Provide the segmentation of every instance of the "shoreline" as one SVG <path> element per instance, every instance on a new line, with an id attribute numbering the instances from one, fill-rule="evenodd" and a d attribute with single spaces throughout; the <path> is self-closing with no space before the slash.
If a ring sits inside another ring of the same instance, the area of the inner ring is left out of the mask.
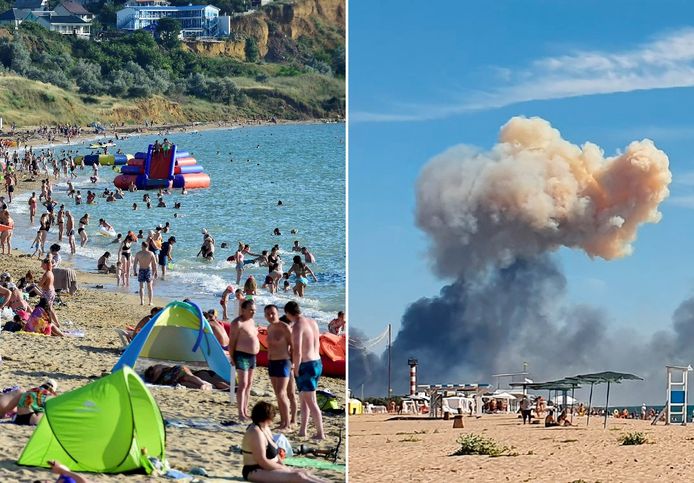
<path id="1" fill-rule="evenodd" d="M 109 371 L 120 357 L 121 345 L 115 329 L 134 324 L 151 309 L 139 304 L 139 297 L 131 292 L 138 287 L 131 285 L 129 292 L 112 289 L 115 276 L 76 269 L 80 288 L 74 296 L 63 296 L 67 306 L 56 307 L 56 313 L 61 323 L 71 321 L 66 327 L 84 330 L 85 337 L 46 337 L 23 333 L 0 333 L 0 354 L 3 358 L 0 385 L 5 387 L 17 384 L 33 388 L 50 376 L 59 382 L 59 393 L 82 386 Z M 245 425 L 236 424 L 227 428 L 205 429 L 167 427 L 167 455 L 172 467 L 186 471 L 201 465 L 210 475 L 210 479 L 236 477 L 240 479 L 241 455 L 230 450 L 240 445 Z M 185 421 L 203 419 L 217 423 L 236 419 L 236 405 L 229 405 L 229 393 L 217 391 L 210 392 L 157 386 L 149 388 L 165 418 Z M 0 463 L 0 479 L 7 481 L 45 479 L 48 470 L 19 467 L 15 463 L 34 428 L 9 424 L 0 436 L 0 455 L 5 456 Z M 36 275 L 41 273 L 39 260 L 14 247 L 11 256 L 0 255 L 0 272 L 9 271 L 15 280 L 31 269 Z M 317 444 L 308 438 L 297 437 L 298 429 L 285 433 L 295 447 L 300 444 L 327 449 L 336 444 L 340 431 L 345 429 L 345 417 L 324 417 L 327 440 Z M 275 401 L 267 370 L 263 368 L 256 372 L 250 404 L 262 400 Z M 322 378 L 320 387 L 336 394 L 340 405 L 345 406 L 345 380 Z M 40 176 L 34 182 L 27 181 L 27 173 L 20 174 L 14 196 L 40 189 Z M 73 139 L 70 144 L 56 143 L 43 149 L 68 149 L 75 144 L 89 142 L 94 136 Z M 122 475 L 88 475 L 96 481 L 123 481 Z M 344 473 L 322 471 L 316 473 L 332 481 L 344 480 Z M 194 126 L 196 130 L 231 129 L 231 126 Z M 151 481 L 146 475 L 127 476 L 127 481 Z M 162 307 L 169 301 L 155 295 L 154 303 Z M 344 444 L 340 450 L 340 462 L 346 462 Z M 160 130 L 151 131 L 134 135 L 157 134 Z M 75 267 L 67 259 L 61 265 Z M 94 285 L 103 285 L 105 289 L 97 289 Z M 9 148 L 13 151 L 23 148 Z"/>
<path id="2" fill-rule="evenodd" d="M 126 135 L 130 137 L 150 135 L 166 135 L 176 133 L 188 133 L 196 131 L 201 132 L 208 131 L 287 125 L 312 125 L 316 124 L 345 123 L 345 119 L 316 119 L 296 121 L 292 120 L 260 121 L 253 121 L 247 120 L 239 122 L 218 121 L 214 122 L 195 122 L 188 124 L 167 124 L 151 126 L 139 125 L 117 126 L 111 129 L 106 129 L 103 133 L 93 132 L 88 133 L 84 132 L 68 141 L 60 141 L 56 142 L 43 138 L 30 138 L 23 142 L 18 142 L 16 147 L 8 149 L 23 152 L 25 147 L 29 147 L 33 149 L 51 149 L 71 147 L 77 145 L 100 140 L 111 137 L 115 137 L 116 133 Z M 24 134 L 35 131 L 40 126 L 28 126 L 19 131 Z M 0 129 L 0 138 L 6 138 L 12 140 L 14 132 L 6 134 Z M 82 129 L 94 129 L 93 127 L 87 126 Z"/>

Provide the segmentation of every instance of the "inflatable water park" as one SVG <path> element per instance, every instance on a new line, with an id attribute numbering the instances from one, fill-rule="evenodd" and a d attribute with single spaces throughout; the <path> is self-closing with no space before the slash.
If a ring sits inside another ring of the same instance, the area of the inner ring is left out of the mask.
<path id="1" fill-rule="evenodd" d="M 147 152 L 138 152 L 132 159 L 128 159 L 120 169 L 121 174 L 114 179 L 114 185 L 119 188 L 128 189 L 132 182 L 139 190 L 150 190 L 164 188 L 183 188 L 187 189 L 210 188 L 210 176 L 203 172 L 203 168 L 190 153 L 183 151 L 178 151 L 177 146 L 173 144 L 165 147 L 150 145 Z"/>
<path id="2" fill-rule="evenodd" d="M 96 164 L 107 166 L 121 166 L 126 164 L 133 156 L 129 154 L 122 154 L 119 153 L 115 154 L 92 154 L 81 156 L 75 156 L 75 163 L 79 165 L 83 163 L 84 165 L 89 166 Z"/>

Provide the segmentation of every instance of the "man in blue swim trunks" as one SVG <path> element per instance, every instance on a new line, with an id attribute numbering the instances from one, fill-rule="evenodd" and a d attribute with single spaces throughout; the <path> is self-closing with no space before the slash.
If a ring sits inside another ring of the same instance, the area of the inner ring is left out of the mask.
<path id="1" fill-rule="evenodd" d="M 245 300 L 240 306 L 240 315 L 230 323 L 229 344 L 229 352 L 232 356 L 232 364 L 236 367 L 237 381 L 236 397 L 239 417 L 243 422 L 251 419 L 248 410 L 248 403 L 250 396 L 254 370 L 256 366 L 256 356 L 260 349 L 260 343 L 258 337 L 258 330 L 253 317 L 257 308 L 252 300 Z"/>
<path id="2" fill-rule="evenodd" d="M 149 304 L 152 307 L 153 289 L 153 278 L 156 279 L 158 275 L 157 268 L 157 261 L 156 256 L 152 252 L 148 250 L 148 243 L 143 241 L 141 245 L 142 249 L 134 256 L 133 269 L 134 275 L 138 277 L 139 286 L 140 304 L 144 306 L 144 285 L 147 284 Z"/>
<path id="3" fill-rule="evenodd" d="M 306 436 L 309 412 L 316 428 L 316 433 L 312 438 L 320 440 L 324 439 L 322 415 L 316 399 L 316 391 L 318 384 L 318 380 L 322 372 L 319 342 L 320 333 L 316 321 L 303 316 L 298 303 L 290 300 L 284 307 L 285 314 L 293 322 L 292 333 L 292 359 L 294 366 L 294 373 L 301 403 L 301 420 L 299 436 Z"/>
<path id="4" fill-rule="evenodd" d="M 292 380 L 291 344 L 292 332 L 288 325 L 280 321 L 278 309 L 275 305 L 266 305 L 264 311 L 265 317 L 269 324 L 267 331 L 268 355 L 269 362 L 268 367 L 269 376 L 277 399 L 281 421 L 278 429 L 283 430 L 289 429 L 291 424 L 295 422 L 296 403 L 294 401 L 294 387 L 289 387 Z M 292 419 L 290 415 L 290 406 L 294 409 Z M 291 398 L 288 392 L 289 388 L 291 392 Z"/>

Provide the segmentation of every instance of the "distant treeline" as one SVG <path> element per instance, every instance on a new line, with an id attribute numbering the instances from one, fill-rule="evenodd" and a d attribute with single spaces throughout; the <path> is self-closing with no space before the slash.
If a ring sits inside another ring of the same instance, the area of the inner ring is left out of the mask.
<path id="1" fill-rule="evenodd" d="M 345 65 L 344 48 L 339 47 L 329 52 L 315 51 L 308 49 L 285 65 L 272 65 L 240 61 L 227 57 L 209 57 L 196 54 L 182 47 L 177 38 L 178 29 L 177 22 L 161 22 L 160 31 L 155 35 L 140 31 L 97 42 L 51 32 L 34 23 L 24 21 L 19 29 L 0 39 L 0 63 L 4 69 L 31 79 L 53 84 L 64 89 L 87 95 L 106 95 L 125 98 L 141 98 L 158 94 L 170 96 L 192 96 L 214 102 L 244 104 L 246 96 L 231 78 L 238 77 L 250 78 L 258 84 L 274 78 L 306 75 L 331 77 L 344 76 Z M 253 39 L 245 39 L 246 56 L 250 60 L 257 60 L 257 46 Z"/>

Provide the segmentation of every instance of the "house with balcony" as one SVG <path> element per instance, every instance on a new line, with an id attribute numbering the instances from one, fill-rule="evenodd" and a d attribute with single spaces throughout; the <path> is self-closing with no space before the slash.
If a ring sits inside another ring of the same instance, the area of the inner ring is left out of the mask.
<path id="1" fill-rule="evenodd" d="M 57 32 L 64 35 L 75 35 L 75 36 L 88 39 L 90 36 L 91 22 L 86 21 L 81 18 L 74 15 L 58 15 L 51 11 L 51 15 L 38 17 L 33 20 L 30 16 L 25 20 L 32 20 L 48 30 Z"/>
<path id="2" fill-rule="evenodd" d="M 134 0 L 127 3 L 124 9 L 118 11 L 116 25 L 119 30 L 133 31 L 142 29 L 152 31 L 156 29 L 157 22 L 163 18 L 173 18 L 181 24 L 181 33 L 184 38 L 219 37 L 219 15 L 220 9 L 211 5 L 170 6 L 156 0 L 149 0 L 142 2 Z"/>
<path id="3" fill-rule="evenodd" d="M 0 14 L 0 25 L 10 25 L 17 29 L 24 20 L 37 23 L 48 30 L 57 32 L 64 35 L 74 35 L 84 38 L 89 38 L 93 15 L 81 5 L 71 0 L 67 0 L 58 5 L 55 10 L 48 10 L 47 0 L 17 0 L 14 8 Z"/>

